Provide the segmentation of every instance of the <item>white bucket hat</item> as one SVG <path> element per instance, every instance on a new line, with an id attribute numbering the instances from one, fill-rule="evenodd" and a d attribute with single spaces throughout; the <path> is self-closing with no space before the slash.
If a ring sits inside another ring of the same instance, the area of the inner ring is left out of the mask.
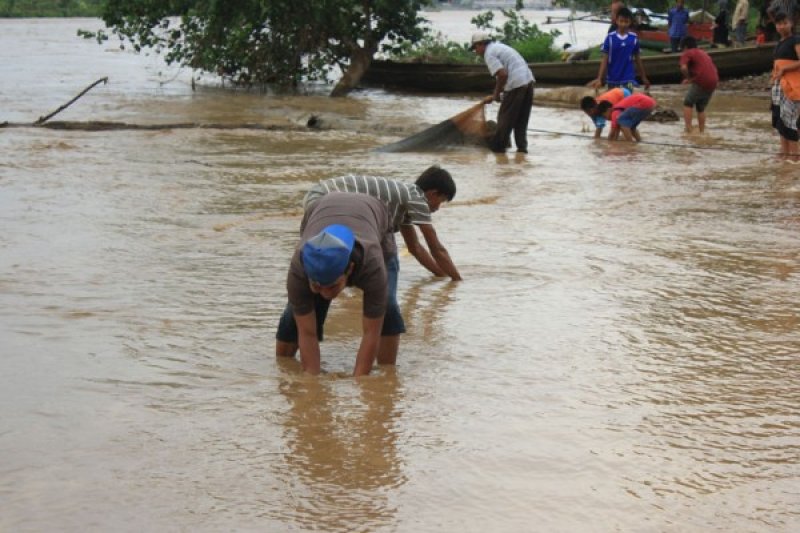
<path id="1" fill-rule="evenodd" d="M 492 41 L 492 37 L 486 32 L 480 31 L 472 34 L 471 40 L 471 46 L 470 48 L 474 49 L 476 44 L 484 42 Z"/>

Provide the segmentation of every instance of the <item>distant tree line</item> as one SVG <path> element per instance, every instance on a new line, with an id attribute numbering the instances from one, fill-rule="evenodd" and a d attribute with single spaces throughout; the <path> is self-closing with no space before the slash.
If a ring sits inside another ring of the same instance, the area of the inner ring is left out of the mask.
<path id="1" fill-rule="evenodd" d="M 0 0 L 0 17 L 100 17 L 105 0 Z"/>

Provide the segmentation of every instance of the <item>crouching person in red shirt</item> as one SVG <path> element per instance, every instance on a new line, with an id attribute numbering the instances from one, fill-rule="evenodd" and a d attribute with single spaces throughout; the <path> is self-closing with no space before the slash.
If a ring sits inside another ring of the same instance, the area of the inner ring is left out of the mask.
<path id="1" fill-rule="evenodd" d="M 638 131 L 638 125 L 654 111 L 657 102 L 651 97 L 642 93 L 636 93 L 625 98 L 616 104 L 605 101 L 599 103 L 597 107 L 598 113 L 611 122 L 611 131 L 609 135 L 609 140 L 617 140 L 621 131 L 625 140 L 632 142 L 641 142 L 641 137 Z"/>

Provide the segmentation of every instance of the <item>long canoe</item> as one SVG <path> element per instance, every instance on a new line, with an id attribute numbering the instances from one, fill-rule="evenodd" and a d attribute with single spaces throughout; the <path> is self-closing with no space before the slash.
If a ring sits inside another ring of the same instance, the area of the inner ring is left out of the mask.
<path id="1" fill-rule="evenodd" d="M 374 60 L 362 78 L 362 85 L 370 87 L 383 87 L 403 90 L 448 93 L 482 92 L 491 91 L 494 86 L 494 81 L 484 64 L 465 65 L 436 63 L 412 63 Z M 769 45 L 737 48 L 713 49 L 707 50 L 717 67 L 721 80 L 764 73 L 771 70 L 774 46 Z M 597 77 L 600 60 L 588 60 L 569 63 L 558 62 L 546 63 L 529 63 L 538 84 L 547 85 L 583 85 Z M 641 57 L 647 74 L 652 84 L 678 83 L 682 80 L 679 68 L 679 53 Z"/>

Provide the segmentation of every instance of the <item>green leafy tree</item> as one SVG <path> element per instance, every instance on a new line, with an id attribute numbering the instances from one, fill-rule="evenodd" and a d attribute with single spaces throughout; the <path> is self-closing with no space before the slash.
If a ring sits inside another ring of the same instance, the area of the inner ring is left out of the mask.
<path id="1" fill-rule="evenodd" d="M 419 10 L 429 0 L 108 0 L 103 19 L 115 35 L 138 51 L 147 48 L 163 53 L 167 62 L 221 75 L 241 85 L 275 85 L 295 87 L 301 82 L 325 79 L 333 67 L 341 67 L 342 75 L 331 94 L 335 96 L 345 95 L 356 86 L 377 51 L 386 43 L 408 40 L 415 41 L 421 37 Z M 97 32 L 97 39 L 108 38 L 101 32 Z"/>
<path id="2" fill-rule="evenodd" d="M 495 18 L 494 11 L 487 11 L 479 14 L 471 19 L 471 23 L 478 28 L 485 30 L 500 40 L 516 49 L 528 62 L 544 62 L 556 60 L 560 54 L 554 48 L 554 41 L 560 34 L 560 30 L 542 31 L 535 24 L 531 23 L 519 12 L 519 7 L 512 10 L 500 10 L 507 20 L 500 26 L 493 25 Z M 413 43 L 407 41 L 391 47 L 389 56 L 394 60 L 409 62 L 417 62 L 471 64 L 483 63 L 483 59 L 472 51 L 469 43 L 461 43 L 446 39 L 440 32 L 435 32 L 427 27 L 423 29 L 423 39 Z"/>

